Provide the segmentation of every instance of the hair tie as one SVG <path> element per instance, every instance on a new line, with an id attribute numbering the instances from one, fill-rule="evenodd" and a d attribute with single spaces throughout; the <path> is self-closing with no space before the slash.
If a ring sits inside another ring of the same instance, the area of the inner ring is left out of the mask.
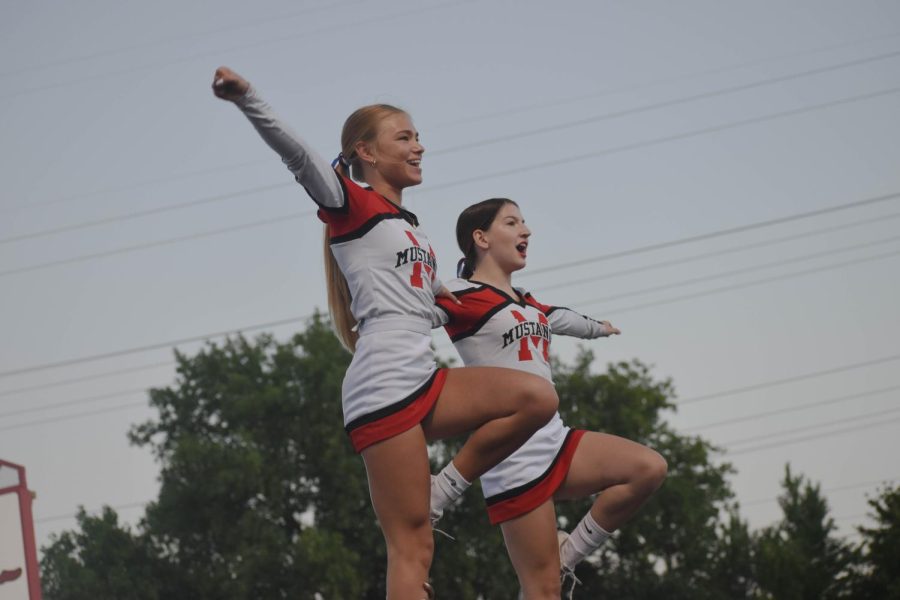
<path id="1" fill-rule="evenodd" d="M 457 266 L 457 277 L 461 278 L 465 278 L 465 273 L 467 265 L 465 256 L 458 261 Z"/>
<path id="2" fill-rule="evenodd" d="M 341 152 L 331 163 L 332 168 L 336 168 L 340 164 L 348 173 L 351 167 L 351 163 L 347 160 Z"/>

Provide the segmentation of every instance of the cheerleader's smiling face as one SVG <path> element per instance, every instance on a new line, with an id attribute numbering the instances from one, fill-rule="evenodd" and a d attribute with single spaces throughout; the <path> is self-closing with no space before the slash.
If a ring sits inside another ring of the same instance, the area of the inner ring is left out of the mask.
<path id="1" fill-rule="evenodd" d="M 511 203 L 506 203 L 500 209 L 488 229 L 474 231 L 474 238 L 480 254 L 479 263 L 486 261 L 493 262 L 502 272 L 511 273 L 526 267 L 527 252 L 531 231 L 526 225 L 518 205 Z"/>
<path id="2" fill-rule="evenodd" d="M 396 191 L 422 183 L 422 169 L 421 162 L 425 149 L 419 141 L 419 135 L 413 124 L 411 117 L 406 112 L 398 112 L 382 118 L 379 123 L 375 140 L 360 154 L 372 169 L 374 175 Z M 370 184 L 377 188 L 373 180 Z"/>

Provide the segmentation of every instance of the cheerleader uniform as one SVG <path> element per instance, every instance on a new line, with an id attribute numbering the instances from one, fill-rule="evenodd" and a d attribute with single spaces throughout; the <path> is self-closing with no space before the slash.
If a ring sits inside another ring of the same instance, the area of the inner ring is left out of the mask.
<path id="1" fill-rule="evenodd" d="M 356 452 L 414 427 L 430 412 L 440 393 L 447 371 L 437 368 L 431 345 L 431 329 L 443 321 L 435 305 L 435 294 L 443 286 L 436 276 L 436 259 L 426 234 L 420 229 L 415 215 L 369 188 L 365 188 L 340 175 L 299 137 L 282 124 L 265 101 L 251 88 L 236 104 L 252 123 L 267 144 L 280 154 L 284 163 L 319 207 L 318 216 L 329 228 L 331 250 L 348 284 L 352 300 L 350 310 L 359 325 L 359 341 L 342 385 L 342 406 L 345 429 Z"/>
<path id="2" fill-rule="evenodd" d="M 465 364 L 469 366 L 493 366 L 517 369 L 538 375 L 552 381 L 549 359 L 549 349 L 552 333 L 590 339 L 608 335 L 601 323 L 565 308 L 540 304 L 532 295 L 517 288 L 515 298 L 492 286 L 472 280 L 455 279 L 446 284 L 460 301 L 461 306 L 438 298 L 438 305 L 445 314 L 445 328 Z M 531 511 L 550 499 L 565 479 L 579 441 L 586 431 L 568 428 L 558 413 L 509 457 L 480 477 L 491 524 L 498 524 Z"/>

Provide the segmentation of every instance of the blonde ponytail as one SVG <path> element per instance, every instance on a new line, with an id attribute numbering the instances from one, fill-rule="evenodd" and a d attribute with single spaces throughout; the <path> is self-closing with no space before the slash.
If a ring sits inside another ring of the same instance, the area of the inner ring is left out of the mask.
<path id="1" fill-rule="evenodd" d="M 360 107 L 346 119 L 341 136 L 341 153 L 333 165 L 338 175 L 364 182 L 362 165 L 355 148 L 358 141 L 370 143 L 375 140 L 379 122 L 388 115 L 406 112 L 391 105 L 381 104 Z M 350 352 L 354 352 L 359 335 L 354 329 L 358 323 L 350 311 L 352 297 L 347 282 L 334 257 L 329 243 L 330 233 L 329 228 L 326 224 L 324 236 L 324 258 L 328 304 L 333 327 L 339 340 Z"/>
<path id="2" fill-rule="evenodd" d="M 330 233 L 328 224 L 324 230 L 324 260 L 328 306 L 333 327 L 338 338 L 344 347 L 352 353 L 354 352 L 359 335 L 354 329 L 357 323 L 350 310 L 351 296 L 348 284 L 335 259 L 329 244 Z"/>

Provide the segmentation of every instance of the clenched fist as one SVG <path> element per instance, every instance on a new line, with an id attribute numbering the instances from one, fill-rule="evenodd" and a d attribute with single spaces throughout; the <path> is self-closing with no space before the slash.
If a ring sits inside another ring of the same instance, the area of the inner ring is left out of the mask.
<path id="1" fill-rule="evenodd" d="M 213 91 L 216 96 L 222 99 L 230 101 L 235 101 L 239 99 L 247 92 L 250 87 L 249 82 L 239 75 L 227 67 L 222 66 L 215 71 L 214 80 L 212 86 Z"/>

